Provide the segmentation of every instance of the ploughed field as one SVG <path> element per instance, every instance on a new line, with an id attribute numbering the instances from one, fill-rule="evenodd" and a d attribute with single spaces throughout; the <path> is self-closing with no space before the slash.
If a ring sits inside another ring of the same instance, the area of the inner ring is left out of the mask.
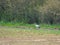
<path id="1" fill-rule="evenodd" d="M 28 28 L 23 26 L 19 27 L 10 27 L 4 26 L 0 26 L 0 45 L 60 45 L 60 30 L 58 29 L 42 28 L 38 29 L 32 28 Z"/>

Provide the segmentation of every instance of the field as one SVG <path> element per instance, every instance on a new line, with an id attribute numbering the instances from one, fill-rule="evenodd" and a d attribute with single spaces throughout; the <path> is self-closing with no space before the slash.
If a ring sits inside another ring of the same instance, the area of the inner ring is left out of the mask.
<path id="1" fill-rule="evenodd" d="M 43 25 L 42 27 L 42 24 L 40 29 L 36 29 L 33 24 L 33 26 L 31 25 L 29 25 L 25 26 L 27 25 L 23 26 L 19 26 L 19 25 L 14 27 L 14 26 L 7 25 L 9 26 L 7 26 L 5 25 L 3 26 L 4 25 L 0 26 L 0 45 L 60 45 L 60 26 L 49 26 L 49 27 L 46 25 L 47 26 Z M 57 27 L 59 28 L 56 28 Z"/>

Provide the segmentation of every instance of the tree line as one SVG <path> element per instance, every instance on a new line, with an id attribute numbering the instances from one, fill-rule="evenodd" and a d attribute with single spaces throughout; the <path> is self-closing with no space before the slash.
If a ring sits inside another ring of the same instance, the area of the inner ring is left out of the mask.
<path id="1" fill-rule="evenodd" d="M 41 23 L 54 24 L 60 24 L 60 8 L 59 4 L 60 6 L 60 1 L 58 0 L 0 0 L 0 23 L 1 21 L 8 22 L 20 22 L 32 24 L 33 23 Z"/>

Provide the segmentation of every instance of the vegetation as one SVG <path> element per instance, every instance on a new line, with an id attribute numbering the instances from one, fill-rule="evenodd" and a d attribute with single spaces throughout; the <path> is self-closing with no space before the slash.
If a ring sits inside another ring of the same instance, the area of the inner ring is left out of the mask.
<path id="1" fill-rule="evenodd" d="M 60 45 L 59 41 L 60 43 L 60 0 L 0 0 L 0 45 L 41 45 L 39 44 L 43 45 L 47 45 L 45 44 L 50 45 Z M 38 30 L 35 25 L 36 25 L 36 24 L 40 26 L 40 27 Z"/>
<path id="2" fill-rule="evenodd" d="M 59 4 L 60 6 L 60 1 L 58 0 L 0 0 L 0 22 L 3 22 L 1 21 L 6 22 L 15 22 L 13 23 L 17 22 L 20 23 L 18 22 L 22 23 L 20 22 L 32 24 L 33 23 L 42 23 L 55 24 L 59 24 L 60 22 L 60 8 Z"/>
<path id="3" fill-rule="evenodd" d="M 53 30 L 47 29 L 49 30 L 43 29 L 38 30 L 34 29 L 31 29 L 33 30 L 29 29 L 25 28 L 26 29 L 18 28 L 13 28 L 1 27 L 0 30 L 0 38 L 3 37 L 3 38 L 6 37 L 10 37 L 14 38 L 12 37 L 16 38 L 17 36 L 17 38 L 22 37 L 28 36 L 27 37 L 31 36 L 33 39 L 33 36 L 37 36 L 44 35 L 52 34 L 56 35 L 60 35 L 60 30 L 56 31 L 58 30 Z M 22 34 L 22 35 L 21 36 L 21 34 Z"/>
<path id="4" fill-rule="evenodd" d="M 29 31 L 30 28 L 34 30 L 35 28 L 36 30 L 35 24 L 30 24 L 24 23 L 20 23 L 14 22 L 16 23 L 10 22 L 6 23 L 8 22 L 2 22 L 4 21 L 0 22 L 0 28 L 1 26 L 3 27 L 7 26 L 6 27 L 19 28 L 25 29 L 23 28 L 28 28 Z M 50 30 L 60 30 L 60 25 L 58 24 L 51 24 L 53 25 L 47 24 L 40 24 L 40 30 L 41 28 L 45 30 L 47 29 Z"/>

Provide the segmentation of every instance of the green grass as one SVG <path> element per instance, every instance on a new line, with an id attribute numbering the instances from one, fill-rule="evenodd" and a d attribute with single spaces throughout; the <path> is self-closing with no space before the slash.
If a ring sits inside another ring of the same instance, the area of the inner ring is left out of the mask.
<path id="1" fill-rule="evenodd" d="M 29 24 L 23 23 L 11 22 L 5 22 L 1 21 L 0 24 L 0 26 L 12 26 L 16 27 L 17 26 L 24 26 L 31 27 L 35 28 L 34 24 Z M 40 27 L 43 28 L 60 28 L 60 24 L 51 24 L 53 25 L 47 24 L 40 24 Z"/>
<path id="2" fill-rule="evenodd" d="M 0 24 L 2 26 L 32 26 L 33 28 L 34 24 L 28 24 L 21 22 L 22 23 L 18 22 L 5 22 L 1 21 Z"/>
<path id="3" fill-rule="evenodd" d="M 41 24 L 41 27 L 46 28 L 60 28 L 60 24 L 51 24 L 53 25 L 47 24 Z"/>
<path id="4" fill-rule="evenodd" d="M 23 34 L 27 32 L 27 33 L 30 33 L 31 34 L 31 33 L 34 35 L 34 34 L 41 34 L 42 36 L 43 34 L 60 34 L 60 30 L 57 30 L 57 29 L 60 29 L 60 25 L 58 25 L 56 24 L 56 25 L 53 24 L 53 25 L 49 25 L 49 24 L 40 24 L 40 29 L 38 30 L 35 28 L 34 24 L 25 24 L 25 23 L 13 23 L 13 22 L 4 23 L 3 21 L 2 22 L 0 22 L 0 25 L 2 28 L 0 28 L 0 37 L 2 33 L 1 33 L 2 30 L 3 34 L 7 34 L 8 33 L 9 35 L 15 35 L 16 33 L 20 32 L 19 35 L 22 32 Z M 16 27 L 18 27 L 17 29 Z M 10 32 L 11 34 L 9 34 Z M 54 28 L 57 28 L 57 29 Z M 7 26 L 7 27 L 6 26 Z M 22 26 L 22 27 L 21 27 Z M 6 27 L 6 28 L 5 27 Z"/>

